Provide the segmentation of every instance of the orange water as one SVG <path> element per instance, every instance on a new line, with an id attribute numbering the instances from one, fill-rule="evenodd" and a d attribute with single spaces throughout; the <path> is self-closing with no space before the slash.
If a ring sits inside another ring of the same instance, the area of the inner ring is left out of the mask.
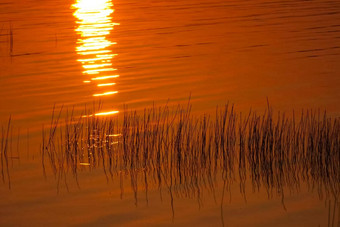
<path id="1" fill-rule="evenodd" d="M 174 0 L 157 1 L 65 0 L 44 1 L 30 0 L 1 0 L 0 7 L 0 121 L 3 125 L 11 114 L 15 125 L 25 132 L 27 128 L 38 133 L 42 124 L 49 121 L 53 105 L 73 107 L 80 110 L 100 100 L 104 106 L 97 114 L 119 114 L 125 104 L 134 110 L 155 104 L 186 102 L 190 95 L 192 105 L 197 113 L 214 111 L 216 105 L 222 105 L 228 101 L 235 103 L 239 110 L 255 109 L 261 111 L 266 105 L 267 97 L 276 110 L 289 111 L 305 108 L 320 108 L 335 116 L 340 116 L 340 2 L 319 0 L 307 1 L 290 1 Z M 0 224 L 74 224 L 161 225 L 192 225 L 221 225 L 220 192 L 216 201 L 209 196 L 200 209 L 194 199 L 177 199 L 175 220 L 172 219 L 168 195 L 161 203 L 156 188 L 151 194 L 150 203 L 135 206 L 133 196 L 127 187 L 127 198 L 120 201 L 115 181 L 107 183 L 104 176 L 98 171 L 89 175 L 83 173 L 80 190 L 74 183 L 70 183 L 70 193 L 65 189 L 57 196 L 55 188 L 55 182 L 51 174 L 45 182 L 38 161 L 38 151 L 30 151 L 36 154 L 34 161 L 31 154 L 27 160 L 14 160 L 12 165 L 12 190 L 7 189 L 7 183 L 0 186 Z M 327 225 L 328 205 L 314 193 L 302 192 L 300 196 L 294 194 L 287 197 L 287 212 L 282 207 L 280 197 L 269 200 L 265 191 L 256 193 L 249 190 L 250 201 L 245 202 L 234 185 L 235 200 L 225 199 L 224 222 L 234 226 L 274 226 Z"/>
<path id="2" fill-rule="evenodd" d="M 180 1 L 98 1 L 93 8 L 90 1 L 6 1 L 1 2 L 0 17 L 1 25 L 0 42 L 0 66 L 1 70 L 0 85 L 0 119 L 6 119 L 10 113 L 23 122 L 36 120 L 50 114 L 53 103 L 69 105 L 89 103 L 101 98 L 105 105 L 105 111 L 120 110 L 123 104 L 128 104 L 132 108 L 139 108 L 154 103 L 159 104 L 169 100 L 176 103 L 191 96 L 196 108 L 203 111 L 208 111 L 228 101 L 233 102 L 242 109 L 265 107 L 267 96 L 276 109 L 283 111 L 312 107 L 326 109 L 332 114 L 339 115 L 340 81 L 339 73 L 340 29 L 339 3 L 335 1 L 312 1 L 307 3 L 303 1 L 280 2 L 252 1 L 227 1 L 215 0 L 207 2 L 198 0 Z M 10 35 L 10 25 L 13 32 L 13 44 L 11 49 Z M 90 80 L 106 76 L 114 76 L 103 80 Z M 100 84 L 112 84 L 109 86 L 97 87 Z M 91 49 L 98 52 L 91 55 Z"/>

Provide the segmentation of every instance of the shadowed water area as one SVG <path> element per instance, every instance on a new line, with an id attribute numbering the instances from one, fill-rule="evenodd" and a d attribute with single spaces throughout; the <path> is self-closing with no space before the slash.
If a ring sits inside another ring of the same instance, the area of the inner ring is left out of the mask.
<path id="1" fill-rule="evenodd" d="M 336 1 L 232 1 L 225 0 L 147 1 L 76 0 L 60 1 L 14 1 L 2 0 L 0 4 L 0 118 L 1 151 L 0 225 L 54 225 L 183 226 L 338 226 L 340 218 L 339 200 L 340 136 L 340 76 L 340 3 Z"/>

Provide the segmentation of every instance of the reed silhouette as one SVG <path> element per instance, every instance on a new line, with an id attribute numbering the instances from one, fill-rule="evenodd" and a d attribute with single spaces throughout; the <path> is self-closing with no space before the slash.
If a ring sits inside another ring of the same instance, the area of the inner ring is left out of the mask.
<path id="1" fill-rule="evenodd" d="M 11 181 L 9 163 L 9 158 L 8 153 L 10 145 L 9 143 L 11 127 L 11 121 L 12 119 L 10 115 L 7 125 L 6 125 L 5 129 L 3 125 L 1 128 L 1 150 L 0 148 L 1 155 L 0 153 L 1 159 L 1 172 L 2 182 L 8 184 L 8 188 L 11 189 Z"/>
<path id="2" fill-rule="evenodd" d="M 326 113 L 318 110 L 304 110 L 298 118 L 294 112 L 289 118 L 283 113 L 274 114 L 269 104 L 264 114 L 258 114 L 252 111 L 245 115 L 237 113 L 233 105 L 227 104 L 222 108 L 216 108 L 215 116 L 204 115 L 199 117 L 191 115 L 191 103 L 185 106 L 165 106 L 146 109 L 141 113 L 124 108 L 123 114 L 108 116 L 98 116 L 94 114 L 98 109 L 89 110 L 85 108 L 84 113 L 76 116 L 74 110 L 66 111 L 62 121 L 62 110 L 57 113 L 54 107 L 50 126 L 47 131 L 43 130 L 42 143 L 42 163 L 44 168 L 46 160 L 57 178 L 58 192 L 61 181 L 66 183 L 66 174 L 71 172 L 78 183 L 78 171 L 100 167 L 104 170 L 107 180 L 117 177 L 121 183 L 121 195 L 123 195 L 123 175 L 129 175 L 136 205 L 138 204 L 138 191 L 144 186 L 146 200 L 148 203 L 148 188 L 152 185 L 159 188 L 162 199 L 162 188 L 166 188 L 170 196 L 173 218 L 174 216 L 174 197 L 196 198 L 200 207 L 203 189 L 214 196 L 217 182 L 223 180 L 223 194 L 221 202 L 221 212 L 223 214 L 224 192 L 230 190 L 232 184 L 237 182 L 246 201 L 246 181 L 250 180 L 254 191 L 264 187 L 267 191 L 269 197 L 275 195 L 281 196 L 284 209 L 284 190 L 298 191 L 302 183 L 307 183 L 310 190 L 317 190 L 321 198 L 334 200 L 333 219 L 328 222 L 334 224 L 335 214 L 338 205 L 340 170 L 340 119 L 328 117 Z"/>

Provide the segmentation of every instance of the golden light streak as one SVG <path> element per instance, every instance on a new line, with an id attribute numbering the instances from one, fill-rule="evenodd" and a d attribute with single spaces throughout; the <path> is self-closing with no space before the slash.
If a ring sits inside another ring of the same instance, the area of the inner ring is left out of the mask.
<path id="1" fill-rule="evenodd" d="M 101 60 L 110 60 L 115 56 L 118 54 L 107 54 L 105 55 L 97 55 L 97 57 L 95 58 L 83 59 L 79 59 L 76 61 L 83 62 L 93 62 Z"/>
<path id="2" fill-rule="evenodd" d="M 110 75 L 112 72 L 118 70 L 113 67 L 112 58 L 118 54 L 112 54 L 112 45 L 118 44 L 108 38 L 115 25 L 119 25 L 119 23 L 114 23 L 112 20 L 112 15 L 114 11 L 112 0 L 76 0 L 72 7 L 75 10 L 73 14 L 76 19 L 76 23 L 77 27 L 73 30 L 80 36 L 77 41 L 75 50 L 79 56 L 78 62 L 81 62 L 82 72 L 84 76 L 91 77 L 91 75 L 99 75 L 82 81 L 85 83 L 89 83 L 92 81 L 96 82 L 96 81 L 112 79 L 119 77 L 119 75 Z M 116 91 L 111 91 L 110 92 L 98 93 L 92 95 L 94 96 L 105 96 L 119 93 Z M 94 83 L 99 87 L 111 86 L 115 84 L 111 80 L 106 83 Z"/>
<path id="3" fill-rule="evenodd" d="M 117 78 L 120 76 L 118 75 L 112 75 L 108 76 L 104 76 L 100 77 L 91 78 L 91 80 L 104 80 L 112 78 Z"/>
<path id="4" fill-rule="evenodd" d="M 118 69 L 110 68 L 105 68 L 103 69 L 88 70 L 82 72 L 85 74 L 92 74 L 90 75 L 95 74 L 99 74 L 99 72 L 108 72 L 115 71 Z"/>
<path id="5" fill-rule="evenodd" d="M 83 55 L 95 55 L 100 54 L 113 52 L 110 50 L 102 50 L 100 51 L 92 51 L 78 52 L 78 54 Z"/>
<path id="6" fill-rule="evenodd" d="M 117 114 L 120 112 L 116 110 L 112 110 L 114 111 L 102 112 L 101 112 L 89 115 L 83 115 L 82 117 L 84 118 L 96 116 L 104 116 Z"/>
<path id="7" fill-rule="evenodd" d="M 107 63 L 105 64 L 101 64 L 87 65 L 82 66 L 86 69 L 100 68 L 101 67 L 110 66 L 113 64 Z"/>
<path id="8" fill-rule="evenodd" d="M 116 84 L 117 83 L 107 83 L 105 84 L 97 84 L 98 87 L 108 86 L 112 86 Z"/>
<path id="9" fill-rule="evenodd" d="M 116 94 L 119 92 L 117 91 L 109 91 L 111 92 L 107 92 L 100 94 L 94 94 L 92 95 L 96 97 L 101 96 L 105 96 L 109 95 Z"/>
<path id="10" fill-rule="evenodd" d="M 108 41 L 104 39 L 96 39 L 90 38 L 94 40 L 83 42 L 85 41 L 78 43 L 82 45 L 76 48 L 77 52 L 84 52 L 101 49 L 104 49 L 111 46 L 112 45 L 117 44 Z"/>
<path id="11" fill-rule="evenodd" d="M 79 165 L 84 166 L 90 166 L 90 163 L 79 163 Z"/>
<path id="12" fill-rule="evenodd" d="M 95 116 L 100 116 L 111 115 L 119 113 L 119 111 L 109 111 L 111 112 L 106 112 L 96 113 Z"/>
<path id="13" fill-rule="evenodd" d="M 109 134 L 111 135 L 107 135 L 105 136 L 112 137 L 119 137 L 123 135 L 121 134 Z"/>

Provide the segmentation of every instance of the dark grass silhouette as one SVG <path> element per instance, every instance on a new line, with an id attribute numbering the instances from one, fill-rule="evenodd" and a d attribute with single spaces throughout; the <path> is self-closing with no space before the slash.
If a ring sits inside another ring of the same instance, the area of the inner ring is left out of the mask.
<path id="1" fill-rule="evenodd" d="M 8 188 L 11 189 L 11 180 L 10 176 L 9 159 L 8 153 L 10 149 L 10 142 L 11 136 L 10 138 L 11 126 L 11 121 L 12 119 L 10 115 L 7 125 L 4 127 L 3 125 L 1 128 L 1 145 L 0 149 L 1 165 L 1 174 L 2 182 L 8 184 Z"/>
<path id="2" fill-rule="evenodd" d="M 54 109 L 49 132 L 43 131 L 42 160 L 43 168 L 47 160 L 57 179 L 58 191 L 61 182 L 66 182 L 66 174 L 71 172 L 78 183 L 77 173 L 86 166 L 90 169 L 102 167 L 108 180 L 118 176 L 122 184 L 123 175 L 129 174 L 135 197 L 135 203 L 138 204 L 138 189 L 143 185 L 145 192 L 145 198 L 148 203 L 148 188 L 150 184 L 158 187 L 162 197 L 162 188 L 167 188 L 170 195 L 173 216 L 174 212 L 173 204 L 174 196 L 196 198 L 200 206 L 202 191 L 207 189 L 214 197 L 216 185 L 220 178 L 223 180 L 223 194 L 221 204 L 222 210 L 224 198 L 224 191 L 229 189 L 233 182 L 239 182 L 241 192 L 246 200 L 245 188 L 246 180 L 250 180 L 255 191 L 265 187 L 270 198 L 274 193 L 282 197 L 282 204 L 285 209 L 284 198 L 284 188 L 298 192 L 301 182 L 307 183 L 312 190 L 317 190 L 321 198 L 332 198 L 334 202 L 333 223 L 338 202 L 340 173 L 340 118 L 331 118 L 324 112 L 317 110 L 304 111 L 298 118 L 294 113 L 289 117 L 280 113 L 274 114 L 269 104 L 265 113 L 260 115 L 250 111 L 246 116 L 236 112 L 234 106 L 227 104 L 222 108 L 217 108 L 215 116 L 204 115 L 199 117 L 191 115 L 191 106 L 189 102 L 187 106 L 163 107 L 146 109 L 141 113 L 124 109 L 123 113 L 116 116 L 95 116 L 96 110 L 90 111 L 85 108 L 84 115 L 76 117 L 73 110 L 61 119 L 62 109 L 56 114 Z"/>

